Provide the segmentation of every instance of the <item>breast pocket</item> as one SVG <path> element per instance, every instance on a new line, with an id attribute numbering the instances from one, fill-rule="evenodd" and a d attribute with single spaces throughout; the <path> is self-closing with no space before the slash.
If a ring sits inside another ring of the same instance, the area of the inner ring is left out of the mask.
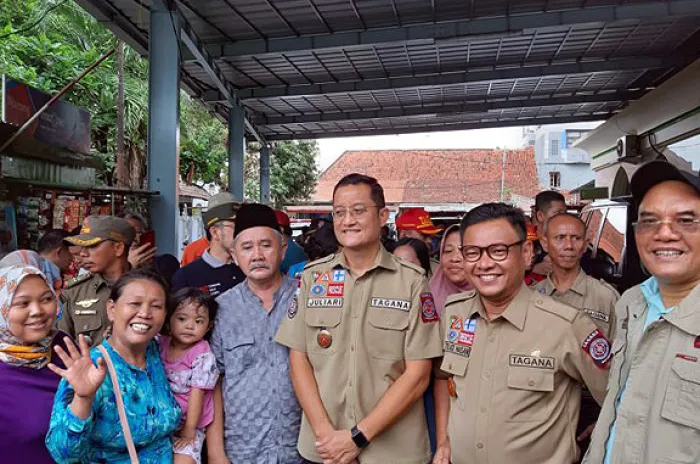
<path id="1" fill-rule="evenodd" d="M 381 359 L 394 360 L 400 360 L 404 359 L 405 349 L 404 351 L 406 333 L 409 323 L 409 312 L 390 309 L 370 308 L 368 318 L 370 326 L 370 333 L 368 339 L 368 350 L 373 357 Z"/>
<path id="2" fill-rule="evenodd" d="M 99 334 L 102 329 L 102 321 L 99 315 L 96 314 L 92 315 L 74 315 L 74 324 L 76 335 L 82 334 L 87 336 L 94 334 Z"/>
<path id="3" fill-rule="evenodd" d="M 700 364 L 679 358 L 675 358 L 673 362 L 670 375 L 668 381 L 661 413 L 662 417 L 673 422 L 700 430 Z"/>
<path id="4" fill-rule="evenodd" d="M 337 352 L 340 345 L 340 327 L 342 312 L 342 308 L 307 308 L 305 314 L 305 322 L 307 326 L 307 338 L 306 345 L 309 354 L 331 355 Z"/>
<path id="5" fill-rule="evenodd" d="M 255 343 L 255 339 L 251 334 L 243 337 L 233 337 L 229 338 L 224 341 L 225 357 L 225 372 L 233 378 L 237 377 L 244 371 L 254 366 L 256 361 L 254 347 Z"/>
<path id="6" fill-rule="evenodd" d="M 511 411 L 511 417 L 510 422 L 543 421 L 551 415 L 552 409 L 551 399 L 554 388 L 554 371 L 522 367 L 509 367 L 507 381 L 508 390 L 506 400 L 511 406 L 505 410 Z"/>

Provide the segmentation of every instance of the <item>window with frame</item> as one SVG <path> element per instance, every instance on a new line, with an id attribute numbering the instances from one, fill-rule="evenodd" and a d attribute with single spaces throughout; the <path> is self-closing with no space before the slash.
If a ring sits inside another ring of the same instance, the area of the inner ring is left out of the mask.
<path id="1" fill-rule="evenodd" d="M 549 175 L 549 187 L 552 188 L 559 188 L 561 185 L 561 177 L 560 172 L 550 172 Z"/>

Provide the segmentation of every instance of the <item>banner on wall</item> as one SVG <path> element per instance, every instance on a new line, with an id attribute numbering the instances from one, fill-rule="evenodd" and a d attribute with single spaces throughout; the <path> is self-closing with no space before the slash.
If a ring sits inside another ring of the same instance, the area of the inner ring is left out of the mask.
<path id="1" fill-rule="evenodd" d="M 58 100 L 39 117 L 25 133 L 41 142 L 79 153 L 90 154 L 90 148 L 91 144 L 90 131 L 91 118 L 89 112 L 63 100 Z M 49 101 L 50 96 L 16 80 L 2 76 L 2 121 L 13 126 L 20 127 L 34 115 L 36 111 Z"/>

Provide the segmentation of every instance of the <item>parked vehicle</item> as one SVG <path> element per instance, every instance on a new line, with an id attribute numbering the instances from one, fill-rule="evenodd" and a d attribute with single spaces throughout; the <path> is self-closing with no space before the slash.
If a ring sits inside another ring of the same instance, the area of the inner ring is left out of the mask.
<path id="1" fill-rule="evenodd" d="M 645 280 L 648 276 L 640 260 L 636 245 L 632 224 L 636 219 L 637 213 L 631 197 L 618 197 L 608 200 L 600 200 L 586 206 L 582 211 L 580 216 L 587 226 L 587 237 L 589 241 L 589 247 L 582 261 L 582 268 L 591 276 L 605 280 L 615 286 L 621 293 Z"/>

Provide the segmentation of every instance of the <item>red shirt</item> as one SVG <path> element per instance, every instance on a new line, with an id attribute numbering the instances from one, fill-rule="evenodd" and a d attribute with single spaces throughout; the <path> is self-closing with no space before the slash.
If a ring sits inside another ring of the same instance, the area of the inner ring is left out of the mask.
<path id="1" fill-rule="evenodd" d="M 185 249 L 182 256 L 181 261 L 181 268 L 189 264 L 202 256 L 204 252 L 208 249 L 210 244 L 206 237 L 203 237 L 189 244 Z"/>

